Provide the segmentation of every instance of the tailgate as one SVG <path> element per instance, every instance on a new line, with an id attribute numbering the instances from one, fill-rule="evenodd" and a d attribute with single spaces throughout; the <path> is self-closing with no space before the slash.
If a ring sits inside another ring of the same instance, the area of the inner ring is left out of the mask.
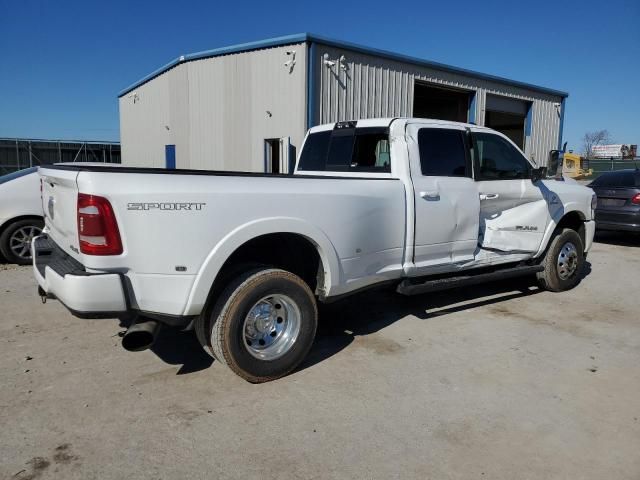
<path id="1" fill-rule="evenodd" d="M 51 169 L 40 167 L 39 172 L 42 182 L 42 195 L 43 209 L 45 216 L 45 225 L 50 236 L 60 248 L 77 260 L 80 260 L 77 229 L 77 197 L 78 193 L 76 179 L 79 171 L 74 169 Z"/>

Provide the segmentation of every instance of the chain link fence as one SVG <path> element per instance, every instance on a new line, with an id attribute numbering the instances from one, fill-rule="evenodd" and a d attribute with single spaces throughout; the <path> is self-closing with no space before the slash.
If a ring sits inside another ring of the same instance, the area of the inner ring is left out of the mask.
<path id="1" fill-rule="evenodd" d="M 640 168 L 640 156 L 633 159 L 589 159 L 589 168 L 593 169 L 593 175 L 589 178 L 593 179 L 597 178 L 600 174 L 611 171 L 634 168 Z"/>
<path id="2" fill-rule="evenodd" d="M 63 162 L 92 162 L 121 163 L 121 155 L 120 144 L 116 142 L 87 141 L 49 140 L 9 138 L 0 138 L 0 176 L 25 168 Z"/>

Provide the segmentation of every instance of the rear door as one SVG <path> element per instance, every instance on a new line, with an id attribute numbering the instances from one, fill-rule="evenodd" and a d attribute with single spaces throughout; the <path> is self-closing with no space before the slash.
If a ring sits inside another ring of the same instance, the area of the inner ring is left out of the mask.
<path id="1" fill-rule="evenodd" d="M 51 168 L 40 167 L 40 173 L 42 184 L 42 198 L 45 223 L 49 236 L 67 253 L 79 260 L 79 250 L 77 230 L 77 185 L 76 180 L 78 173 L 77 169 Z"/>
<path id="2" fill-rule="evenodd" d="M 421 272 L 437 266 L 473 260 L 478 243 L 478 226 L 480 202 L 473 179 L 469 145 L 466 138 L 466 130 L 462 127 L 415 124 L 408 124 L 407 129 L 415 203 L 415 238 L 414 263 Z"/>
<path id="3" fill-rule="evenodd" d="M 541 181 L 534 185 L 530 179 L 533 167 L 518 148 L 504 136 L 487 130 L 474 129 L 472 133 L 477 194 L 480 201 L 480 246 L 485 249 L 503 252 L 536 252 L 541 244 L 546 226 L 550 220 L 549 210 L 544 192 L 545 188 Z"/>

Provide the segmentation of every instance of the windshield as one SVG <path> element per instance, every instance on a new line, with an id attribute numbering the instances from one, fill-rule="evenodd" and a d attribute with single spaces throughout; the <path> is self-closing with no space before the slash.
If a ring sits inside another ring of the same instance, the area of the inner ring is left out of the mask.
<path id="1" fill-rule="evenodd" d="M 32 167 L 14 172 L 0 177 L 0 184 L 22 177 L 35 172 L 37 171 L 38 167 Z"/>

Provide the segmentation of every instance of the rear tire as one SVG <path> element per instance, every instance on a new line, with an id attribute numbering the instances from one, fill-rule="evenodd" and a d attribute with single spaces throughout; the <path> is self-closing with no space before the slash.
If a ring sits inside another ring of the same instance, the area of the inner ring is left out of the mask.
<path id="1" fill-rule="evenodd" d="M 282 377 L 296 368 L 309 352 L 315 337 L 318 316 L 315 298 L 308 285 L 299 277 L 285 270 L 263 267 L 245 272 L 232 280 L 219 297 L 213 308 L 196 319 L 195 326 L 197 336 L 203 346 L 209 350 L 216 360 L 226 365 L 239 376 L 252 383 L 262 383 Z"/>
<path id="2" fill-rule="evenodd" d="M 568 290 L 576 286 L 582 278 L 582 273 L 585 261 L 585 256 L 583 243 L 581 238 L 575 230 L 565 228 L 554 236 L 542 262 L 544 270 L 536 274 L 541 287 L 549 291 L 558 292 Z"/>
<path id="3" fill-rule="evenodd" d="M 23 220 L 15 221 L 6 227 L 0 236 L 0 251 L 6 260 L 10 263 L 14 263 L 20 265 L 26 265 L 30 264 L 32 260 L 30 248 L 31 248 L 31 239 L 41 233 L 43 226 L 43 221 L 38 219 L 25 219 Z"/>

